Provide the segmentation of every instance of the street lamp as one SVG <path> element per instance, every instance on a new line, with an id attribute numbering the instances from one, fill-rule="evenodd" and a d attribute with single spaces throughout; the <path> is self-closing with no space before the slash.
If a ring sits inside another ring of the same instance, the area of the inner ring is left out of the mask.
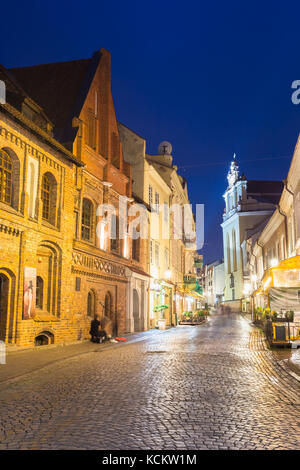
<path id="1" fill-rule="evenodd" d="M 165 272 L 165 278 L 169 280 L 171 279 L 171 277 L 172 273 L 170 269 L 168 268 Z"/>
<path id="2" fill-rule="evenodd" d="M 273 258 L 270 263 L 270 267 L 276 267 L 278 264 L 278 260 L 277 258 Z"/>

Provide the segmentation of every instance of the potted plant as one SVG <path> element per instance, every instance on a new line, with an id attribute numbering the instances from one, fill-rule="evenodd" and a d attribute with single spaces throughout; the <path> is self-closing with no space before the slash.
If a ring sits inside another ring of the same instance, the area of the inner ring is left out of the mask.
<path id="1" fill-rule="evenodd" d="M 190 321 L 191 319 L 191 312 L 185 311 L 187 312 L 183 312 L 182 317 L 183 315 L 183 321 Z"/>
<path id="2" fill-rule="evenodd" d="M 202 321 L 204 320 L 206 316 L 206 312 L 204 310 L 200 310 L 195 313 L 195 314 L 197 321 Z"/>
<path id="3" fill-rule="evenodd" d="M 166 327 L 166 320 L 164 317 L 164 310 L 169 307 L 168 306 L 167 304 L 162 304 L 154 307 L 153 310 L 155 313 L 158 312 L 160 313 L 160 317 L 158 320 L 158 328 L 161 329 L 165 329 Z"/>
<path id="4" fill-rule="evenodd" d="M 277 318 L 278 316 L 278 313 L 276 311 L 272 310 L 271 313 L 271 318 L 274 322 Z"/>
<path id="5" fill-rule="evenodd" d="M 268 307 L 264 308 L 263 315 L 264 319 L 269 320 L 270 318 L 270 309 L 271 308 Z"/>
<path id="6" fill-rule="evenodd" d="M 294 311 L 290 310 L 291 311 L 286 311 L 285 314 L 285 319 L 289 322 L 293 322 L 294 320 Z"/>

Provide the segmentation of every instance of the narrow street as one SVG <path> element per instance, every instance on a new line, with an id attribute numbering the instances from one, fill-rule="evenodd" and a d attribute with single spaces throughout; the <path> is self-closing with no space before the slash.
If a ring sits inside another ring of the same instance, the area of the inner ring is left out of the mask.
<path id="1" fill-rule="evenodd" d="M 14 382 L 0 383 L 0 449 L 283 449 L 297 449 L 300 444 L 299 430 L 300 414 L 300 384 L 279 365 L 270 351 L 266 350 L 260 333 L 239 315 L 224 315 L 212 315 L 207 323 L 199 327 L 178 327 L 142 340 L 105 349 L 99 346 L 99 352 L 91 352 L 58 362 L 31 373 Z"/>

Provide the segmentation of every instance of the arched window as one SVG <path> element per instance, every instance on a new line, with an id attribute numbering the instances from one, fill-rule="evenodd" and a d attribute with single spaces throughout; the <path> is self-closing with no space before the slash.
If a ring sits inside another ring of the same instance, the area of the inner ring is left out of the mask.
<path id="1" fill-rule="evenodd" d="M 56 205 L 57 185 L 56 181 L 54 177 L 51 173 L 47 173 L 43 175 L 42 181 L 41 192 L 41 197 L 43 205 L 42 210 L 42 219 L 52 224 L 52 225 L 56 225 Z"/>
<path id="2" fill-rule="evenodd" d="M 0 202 L 3 202 L 7 204 L 12 204 L 12 162 L 11 158 L 5 151 L 1 150 L 0 153 Z"/>
<path id="3" fill-rule="evenodd" d="M 96 305 L 95 292 L 92 290 L 90 290 L 88 294 L 87 305 L 87 315 L 90 316 L 94 317 L 96 313 Z"/>
<path id="4" fill-rule="evenodd" d="M 233 271 L 236 271 L 237 269 L 237 260 L 236 251 L 237 253 L 236 246 L 236 233 L 234 229 L 232 232 L 232 242 L 233 260 Z"/>
<path id="5" fill-rule="evenodd" d="M 111 251 L 119 252 L 119 217 L 112 214 L 111 221 L 111 241 L 110 246 L 111 244 Z"/>
<path id="6" fill-rule="evenodd" d="M 45 220 L 49 221 L 50 219 L 50 202 L 51 184 L 49 178 L 45 175 L 44 174 L 42 181 L 42 191 L 41 198 L 43 202 L 42 214 L 42 218 Z"/>
<path id="7" fill-rule="evenodd" d="M 113 317 L 112 304 L 112 297 L 110 293 L 111 292 L 107 292 L 105 298 L 104 313 L 107 317 L 111 318 Z"/>
<path id="8" fill-rule="evenodd" d="M 231 264 L 230 247 L 230 242 L 229 233 L 227 233 L 226 238 L 227 257 L 227 273 L 230 274 L 231 272 Z"/>
<path id="9" fill-rule="evenodd" d="M 37 276 L 36 281 L 36 307 L 40 309 L 43 309 L 43 296 L 44 284 L 43 279 L 39 276 Z"/>
<path id="10" fill-rule="evenodd" d="M 35 216 L 35 167 L 33 163 L 30 163 L 29 168 L 28 176 L 29 180 L 29 190 L 30 188 L 29 197 L 29 207 L 28 209 L 30 217 L 34 218 Z"/>
<path id="11" fill-rule="evenodd" d="M 84 198 L 83 200 L 82 207 L 82 215 L 81 234 L 81 238 L 84 240 L 91 240 L 92 236 L 92 221 L 93 209 L 92 202 L 88 199 Z"/>

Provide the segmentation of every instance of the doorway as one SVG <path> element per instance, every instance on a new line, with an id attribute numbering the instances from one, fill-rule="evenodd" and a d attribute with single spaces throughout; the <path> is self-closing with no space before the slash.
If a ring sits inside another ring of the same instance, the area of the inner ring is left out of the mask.
<path id="1" fill-rule="evenodd" d="M 133 310 L 134 328 L 134 332 L 139 331 L 140 331 L 140 321 L 139 302 L 139 297 L 138 293 L 136 289 L 133 289 Z"/>
<path id="2" fill-rule="evenodd" d="M 113 308 L 112 296 L 110 292 L 108 291 L 105 296 L 104 313 L 106 317 L 110 318 L 111 322 L 112 332 L 112 336 L 116 336 L 117 334 L 117 329 L 118 331 L 116 316 L 115 312 Z"/>

